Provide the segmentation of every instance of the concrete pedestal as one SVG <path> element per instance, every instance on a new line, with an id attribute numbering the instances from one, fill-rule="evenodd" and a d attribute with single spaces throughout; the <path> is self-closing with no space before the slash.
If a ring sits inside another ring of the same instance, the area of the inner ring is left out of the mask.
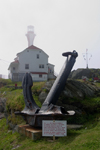
<path id="1" fill-rule="evenodd" d="M 41 138 L 42 136 L 42 129 L 37 129 L 33 127 L 32 127 L 27 124 L 28 125 L 19 125 L 18 127 L 18 131 L 19 133 L 24 135 L 32 139 L 33 140 L 37 140 Z M 84 127 L 81 125 L 67 125 L 67 129 L 78 129 Z"/>
<path id="2" fill-rule="evenodd" d="M 28 125 L 19 125 L 18 127 L 18 131 L 19 133 L 24 135 L 32 139 L 32 140 L 36 140 L 41 138 L 42 136 L 42 130 L 41 129 L 37 129 L 32 127 Z"/>

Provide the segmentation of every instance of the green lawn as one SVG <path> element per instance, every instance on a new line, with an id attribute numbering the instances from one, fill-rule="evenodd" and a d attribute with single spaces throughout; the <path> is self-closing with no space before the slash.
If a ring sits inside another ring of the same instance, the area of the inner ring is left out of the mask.
<path id="1" fill-rule="evenodd" d="M 34 141 L 18 133 L 17 132 L 13 133 L 12 132 L 6 124 L 6 119 L 4 119 L 0 120 L 0 150 L 10 150 L 14 149 L 21 150 L 100 150 L 100 102 L 100 96 L 97 97 L 84 99 L 84 101 L 80 101 L 81 103 L 88 112 L 87 114 L 82 114 L 83 116 L 78 117 L 74 118 L 74 120 L 78 119 L 77 121 L 84 124 L 83 128 L 78 130 L 68 130 L 67 137 L 56 138 L 55 142 L 50 138 L 46 138 L 42 137 L 40 140 Z M 25 105 L 24 102 L 24 98 L 22 93 L 22 89 L 15 89 L 15 87 L 8 88 L 7 85 L 15 86 L 14 85 L 14 83 L 9 80 L 1 80 L 0 82 L 5 83 L 6 83 L 6 85 L 0 88 L 0 97 L 7 98 L 6 107 L 9 114 L 8 120 L 15 124 L 20 124 L 21 120 L 20 118 L 14 115 L 14 111 L 21 110 L 23 109 Z M 43 88 L 45 84 L 45 82 L 40 82 L 42 83 L 37 82 L 39 83 L 34 83 L 32 87 L 32 91 L 34 94 L 34 98 L 37 104 L 41 107 L 41 104 L 38 99 L 38 96 L 41 90 L 45 90 Z M 21 84 L 19 81 L 18 86 L 21 86 Z M 100 87 L 100 83 L 96 84 Z M 71 100 L 73 101 L 71 102 L 75 101 L 77 100 Z M 11 112 L 13 112 L 12 114 L 11 116 Z"/>
<path id="2" fill-rule="evenodd" d="M 40 140 L 34 141 L 16 132 L 15 133 L 11 133 L 13 132 L 7 128 L 9 127 L 6 125 L 6 120 L 4 119 L 0 120 L 0 150 L 10 150 L 13 148 L 15 148 L 19 150 L 36 150 L 34 149 L 41 150 L 100 150 L 100 119 L 98 118 L 94 119 L 86 124 L 85 124 L 83 128 L 78 130 L 68 130 L 67 137 L 62 137 L 58 138 L 57 137 L 55 141 L 52 140 L 52 138 L 43 138 L 43 136 Z"/>

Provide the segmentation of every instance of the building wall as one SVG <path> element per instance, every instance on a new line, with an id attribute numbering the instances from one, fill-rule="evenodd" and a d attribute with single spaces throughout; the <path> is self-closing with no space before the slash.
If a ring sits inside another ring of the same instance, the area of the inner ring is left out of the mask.
<path id="1" fill-rule="evenodd" d="M 48 64 L 48 79 L 55 79 L 56 78 L 54 74 L 54 65 L 53 65 L 49 63 Z"/>
<path id="2" fill-rule="evenodd" d="M 31 74 L 33 82 L 36 81 L 47 81 L 47 74 L 42 74 L 40 78 L 39 74 Z"/>
<path id="3" fill-rule="evenodd" d="M 43 51 L 40 49 L 25 49 L 25 50 L 17 54 L 17 57 L 15 61 L 10 64 L 9 71 L 9 78 L 13 81 L 22 81 L 23 77 L 27 71 L 28 72 L 31 73 L 31 74 L 33 81 L 45 81 L 49 79 L 47 78 L 52 79 L 54 79 L 55 78 L 54 73 L 54 65 L 48 63 L 48 55 Z M 29 68 L 25 69 L 25 64 L 29 64 Z"/>
<path id="4" fill-rule="evenodd" d="M 48 61 L 48 57 L 42 50 L 38 50 L 36 49 L 37 50 L 33 49 L 35 50 L 29 49 L 27 49 L 22 52 L 18 54 L 19 58 L 19 65 L 18 72 L 22 73 L 29 72 L 46 72 L 47 74 L 48 70 L 48 66 L 47 65 Z M 25 69 L 25 64 L 29 64 L 29 69 Z M 44 68 L 39 68 L 39 65 L 44 65 Z M 36 57 L 40 56 L 39 57 L 39 58 Z"/>
<path id="5" fill-rule="evenodd" d="M 31 74 L 33 82 L 36 81 L 47 81 L 47 74 L 40 74 L 42 75 L 36 74 Z M 12 81 L 22 81 L 23 77 L 24 77 L 25 73 L 13 73 L 12 76 Z"/>

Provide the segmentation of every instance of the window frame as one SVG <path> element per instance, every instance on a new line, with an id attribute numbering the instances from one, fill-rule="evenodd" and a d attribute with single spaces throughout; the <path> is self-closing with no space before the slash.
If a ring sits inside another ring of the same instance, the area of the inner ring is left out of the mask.
<path id="1" fill-rule="evenodd" d="M 39 64 L 39 68 L 44 68 L 44 64 Z"/>
<path id="2" fill-rule="evenodd" d="M 38 53 L 37 55 L 37 59 L 41 58 L 40 57 Z"/>
<path id="3" fill-rule="evenodd" d="M 13 71 L 15 71 L 15 67 L 13 67 Z"/>
<path id="4" fill-rule="evenodd" d="M 39 74 L 39 78 L 42 78 L 42 74 Z"/>
<path id="5" fill-rule="evenodd" d="M 25 64 L 25 69 L 29 69 L 29 64 Z"/>

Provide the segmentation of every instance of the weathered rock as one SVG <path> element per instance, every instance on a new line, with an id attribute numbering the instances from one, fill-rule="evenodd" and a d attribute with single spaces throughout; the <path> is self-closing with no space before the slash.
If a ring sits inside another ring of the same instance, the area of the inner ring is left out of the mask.
<path id="1" fill-rule="evenodd" d="M 86 97 L 93 97 L 94 95 L 99 93 L 100 91 L 100 89 L 94 84 L 90 82 L 84 83 L 86 82 L 81 82 L 74 80 L 67 80 L 65 88 L 62 93 L 62 95 L 63 95 L 66 102 L 65 103 L 67 103 L 66 99 L 69 99 L 74 98 L 82 100 Z M 41 102 L 43 103 L 47 96 L 47 94 L 44 90 L 39 96 L 39 98 L 40 102 Z M 47 84 L 46 82 L 46 88 L 50 89 L 52 87 L 51 80 L 49 85 L 49 81 Z M 64 103 L 64 99 L 63 102 Z"/>
<path id="2" fill-rule="evenodd" d="M 70 124 L 67 124 L 67 129 L 79 129 L 83 127 L 83 125 Z"/>
<path id="3" fill-rule="evenodd" d="M 82 76 L 86 76 L 88 78 L 98 77 L 100 74 L 100 69 L 76 69 L 78 70 L 73 70 L 70 74 L 69 78 L 74 79 L 82 79 Z"/>
<path id="4" fill-rule="evenodd" d="M 100 89 L 88 82 L 88 84 L 84 82 L 80 82 L 75 80 L 68 80 L 66 83 L 65 91 L 66 91 L 68 91 L 67 96 L 66 93 L 67 92 L 64 92 L 64 94 L 68 97 L 73 98 L 84 99 L 84 97 L 92 97 L 96 92 L 100 90 Z"/>
<path id="5" fill-rule="evenodd" d="M 12 129 L 12 133 L 17 132 L 18 132 L 18 125 L 12 126 L 15 128 Z"/>
<path id="6" fill-rule="evenodd" d="M 47 93 L 43 91 L 44 92 L 41 92 L 39 96 L 39 100 L 41 103 L 42 104 L 46 98 L 47 97 Z"/>
<path id="7" fill-rule="evenodd" d="M 92 108 L 87 108 L 86 106 L 84 107 L 83 108 L 82 103 L 80 103 L 80 100 L 83 101 L 81 100 L 85 100 L 83 99 L 87 97 L 92 97 L 96 95 L 100 94 L 100 89 L 94 84 L 90 82 L 82 82 L 74 80 L 67 80 L 65 88 L 62 92 L 57 102 L 57 105 L 62 106 L 68 111 L 69 110 L 73 110 L 77 113 L 75 114 L 82 114 L 82 111 L 85 110 L 90 110 L 91 113 L 93 111 Z M 39 94 L 39 99 L 42 104 L 45 100 L 47 96 L 47 94 L 44 90 L 44 92 L 41 92 L 40 96 Z M 48 82 L 46 85 L 46 88 L 50 89 L 50 85 L 52 88 L 52 84 Z M 71 99 L 74 99 L 79 100 L 79 101 L 70 102 Z"/>
<path id="8" fill-rule="evenodd" d="M 4 106 L 3 108 L 2 104 L 0 104 L 0 112 L 4 112 Z"/>
<path id="9" fill-rule="evenodd" d="M 5 117 L 4 114 L 5 113 L 0 113 L 0 119 L 1 119 Z"/>
<path id="10" fill-rule="evenodd" d="M 0 98 L 0 112 L 2 112 L 2 114 L 5 110 L 6 103 L 6 99 L 4 98 Z"/>
<path id="11" fill-rule="evenodd" d="M 46 88 L 50 90 L 54 82 L 54 80 L 49 80 L 51 81 L 46 82 L 45 87 Z"/>
<path id="12" fill-rule="evenodd" d="M 10 122 L 8 123 L 10 124 L 8 124 L 11 130 L 14 130 L 16 126 L 16 125 Z"/>

